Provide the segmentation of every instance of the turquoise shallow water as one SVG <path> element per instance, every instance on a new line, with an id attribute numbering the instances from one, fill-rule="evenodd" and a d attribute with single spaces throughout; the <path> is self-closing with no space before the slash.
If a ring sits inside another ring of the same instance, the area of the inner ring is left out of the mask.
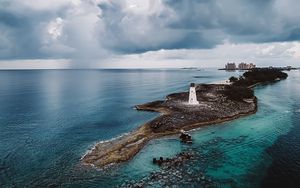
<path id="1" fill-rule="evenodd" d="M 189 82 L 201 82 L 208 83 L 219 80 L 223 80 L 232 75 L 241 74 L 240 72 L 226 72 L 208 69 L 208 70 L 116 70 L 22 71 L 0 71 L 0 185 L 4 187 L 42 187 L 46 186 L 61 187 L 111 187 L 121 184 L 127 180 L 138 180 L 152 172 L 161 170 L 151 163 L 153 157 L 162 156 L 172 156 L 182 151 L 189 149 L 205 153 L 215 152 L 219 155 L 208 155 L 204 162 L 193 164 L 195 168 L 202 168 L 206 175 L 212 178 L 219 187 L 256 187 L 262 185 L 269 186 L 272 178 L 284 170 L 287 175 L 293 174 L 297 176 L 290 167 L 286 169 L 287 164 L 293 163 L 293 169 L 299 169 L 299 141 L 290 142 L 288 135 L 298 130 L 300 111 L 299 98 L 300 72 L 289 72 L 289 79 L 280 82 L 256 87 L 255 92 L 259 100 L 259 108 L 256 114 L 226 123 L 205 127 L 192 132 L 194 142 L 192 146 L 181 144 L 176 137 L 164 138 L 152 141 L 131 161 L 107 171 L 83 168 L 78 163 L 81 156 L 98 141 L 110 139 L 132 130 L 141 124 L 157 116 L 157 113 L 139 112 L 133 109 L 134 105 L 163 98 L 169 93 L 187 90 Z M 285 152 L 286 145 L 296 145 L 287 151 L 294 154 L 282 163 L 282 156 L 276 154 Z M 291 180 L 291 185 L 297 184 L 296 180 Z M 292 135 L 297 138 L 299 134 Z"/>
<path id="2" fill-rule="evenodd" d="M 288 134 L 293 127 L 299 125 L 299 121 L 293 121 L 293 116 L 299 116 L 299 108 L 295 108 L 295 104 L 298 102 L 296 93 L 299 93 L 299 72 L 290 73 L 290 78 L 284 81 L 272 84 L 258 86 L 255 90 L 255 93 L 259 99 L 258 106 L 259 104 L 258 112 L 253 115 L 229 122 L 217 125 L 211 126 L 192 132 L 194 142 L 192 146 L 185 146 L 172 139 L 166 139 L 154 141 L 130 163 L 128 168 L 134 171 L 147 171 L 151 168 L 151 161 L 152 157 L 163 156 L 171 156 L 190 147 L 194 150 L 204 152 L 216 151 L 220 155 L 207 158 L 205 162 L 200 161 L 194 165 L 199 167 L 206 165 L 204 168 L 205 174 L 211 177 L 216 182 L 219 187 L 257 187 L 261 186 L 263 179 L 268 178 L 268 170 L 274 160 L 267 150 L 277 141 L 278 137 Z M 278 171 L 286 170 L 295 176 L 299 178 L 299 160 L 299 155 L 294 157 L 293 165 L 290 165 L 290 169 L 286 169 L 283 165 Z M 292 187 L 298 186 L 299 179 L 291 183 Z M 290 146 L 299 149 L 299 142 L 293 143 L 289 143 L 297 146 Z M 283 156 L 295 153 L 300 154 L 297 150 L 290 153 L 285 153 Z M 272 185 L 274 187 L 286 185 L 284 181 L 283 184 Z M 187 186 L 199 186 L 190 184 Z M 276 148 L 274 148 L 274 153 L 276 153 Z M 147 164 L 146 169 L 143 164 Z M 293 174 L 293 170 L 297 172 Z M 289 161 L 284 162 L 289 164 Z"/>

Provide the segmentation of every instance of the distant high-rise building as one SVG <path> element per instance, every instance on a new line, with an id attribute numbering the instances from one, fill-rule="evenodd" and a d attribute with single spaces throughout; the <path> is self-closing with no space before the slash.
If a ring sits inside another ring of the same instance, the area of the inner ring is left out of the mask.
<path id="1" fill-rule="evenodd" d="M 253 69 L 256 68 L 256 65 L 252 63 L 249 64 L 249 69 Z"/>
<path id="2" fill-rule="evenodd" d="M 246 70 L 256 68 L 256 65 L 252 63 L 249 64 L 242 62 L 238 65 L 238 69 L 242 70 Z"/>
<path id="3" fill-rule="evenodd" d="M 225 69 L 228 70 L 236 70 L 236 64 L 234 63 L 228 63 L 225 65 Z"/>
<path id="4" fill-rule="evenodd" d="M 239 64 L 238 67 L 241 71 L 242 70 L 249 69 L 249 65 L 246 63 L 243 62 Z"/>

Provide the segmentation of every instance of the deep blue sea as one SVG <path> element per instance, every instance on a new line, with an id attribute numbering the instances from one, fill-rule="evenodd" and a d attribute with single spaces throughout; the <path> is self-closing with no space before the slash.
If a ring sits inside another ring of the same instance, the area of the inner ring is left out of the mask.
<path id="1" fill-rule="evenodd" d="M 187 90 L 190 82 L 203 83 L 209 83 L 226 79 L 232 75 L 242 74 L 242 72 L 228 72 L 211 69 L 191 70 L 178 69 L 160 70 L 28 70 L 0 71 L 0 187 L 111 187 L 122 184 L 126 181 L 138 180 L 152 172 L 160 169 L 152 164 L 152 158 L 159 156 L 173 156 L 189 147 L 193 150 L 210 151 L 221 153 L 218 157 L 209 157 L 205 165 L 205 174 L 213 179 L 219 187 L 274 187 L 278 186 L 291 187 L 300 186 L 300 71 L 294 71 L 288 72 L 289 76 L 287 80 L 265 85 L 261 85 L 255 88 L 255 93 L 258 98 L 258 110 L 256 114 L 225 123 L 205 127 L 195 131 L 191 132 L 194 142 L 192 146 L 183 145 L 174 137 L 160 139 L 152 141 L 132 160 L 117 167 L 105 171 L 80 166 L 79 160 L 97 142 L 114 138 L 130 131 L 142 124 L 156 117 L 157 113 L 135 111 L 134 105 L 156 100 L 164 99 L 166 94 Z M 204 166 L 203 162 L 194 165 Z M 187 187 L 200 187 L 191 184 Z"/>

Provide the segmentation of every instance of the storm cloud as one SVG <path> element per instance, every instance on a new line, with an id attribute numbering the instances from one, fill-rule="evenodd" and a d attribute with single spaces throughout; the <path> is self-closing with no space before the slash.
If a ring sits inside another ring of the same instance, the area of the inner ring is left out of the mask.
<path id="1" fill-rule="evenodd" d="M 300 1 L 294 0 L 210 0 L 88 0 L 54 0 L 50 1 L 38 0 L 1 0 L 0 5 L 0 59 L 65 58 L 99 58 L 116 54 L 132 54 L 163 49 L 210 49 L 225 43 L 261 43 L 295 41 L 300 40 L 300 11 L 296 8 L 300 6 Z"/>

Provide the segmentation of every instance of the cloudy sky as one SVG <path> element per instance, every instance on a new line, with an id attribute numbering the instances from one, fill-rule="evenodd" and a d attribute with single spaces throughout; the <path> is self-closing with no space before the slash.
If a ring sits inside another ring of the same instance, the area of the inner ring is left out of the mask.
<path id="1" fill-rule="evenodd" d="M 137 68 L 148 67 L 152 68 L 167 67 L 185 67 L 189 66 L 206 67 L 215 67 L 222 66 L 229 61 L 238 62 L 242 61 L 255 63 L 260 66 L 275 65 L 279 66 L 286 65 L 300 66 L 300 0 L 294 0 L 50 0 L 0 0 L 0 68 Z"/>

